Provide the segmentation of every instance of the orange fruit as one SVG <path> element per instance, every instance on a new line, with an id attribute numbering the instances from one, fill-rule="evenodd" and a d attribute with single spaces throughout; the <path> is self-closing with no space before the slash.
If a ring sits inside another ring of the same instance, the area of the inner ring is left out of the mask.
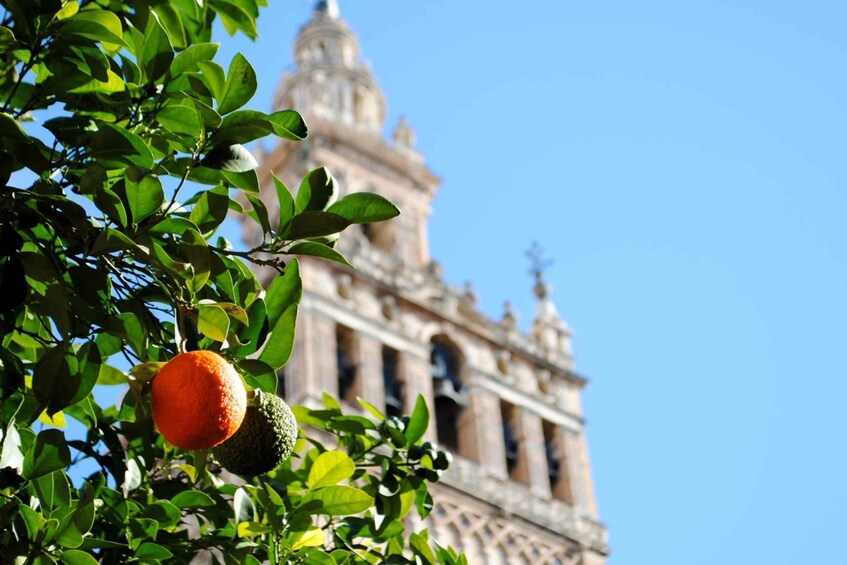
<path id="1" fill-rule="evenodd" d="M 178 355 L 162 367 L 152 381 L 152 409 L 153 419 L 159 431 L 169 443 L 177 447 L 189 450 L 209 449 L 221 443 L 237 432 L 245 416 L 247 405 L 247 392 L 240 376 L 232 365 L 218 354 L 210 351 L 193 351 Z"/>

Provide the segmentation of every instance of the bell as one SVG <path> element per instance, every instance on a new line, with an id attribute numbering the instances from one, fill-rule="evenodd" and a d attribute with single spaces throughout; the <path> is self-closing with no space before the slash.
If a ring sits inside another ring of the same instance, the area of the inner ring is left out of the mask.
<path id="1" fill-rule="evenodd" d="M 386 410 L 389 416 L 398 416 L 402 414 L 404 408 L 402 399 L 398 397 L 394 391 L 386 391 L 386 395 L 385 402 Z"/>
<path id="2" fill-rule="evenodd" d="M 436 401 L 441 400 L 448 400 L 459 406 L 463 407 L 467 405 L 467 396 L 461 383 L 459 383 L 459 390 L 456 390 L 456 387 L 453 382 L 447 379 L 434 379 L 433 386 L 434 384 L 434 397 Z"/>

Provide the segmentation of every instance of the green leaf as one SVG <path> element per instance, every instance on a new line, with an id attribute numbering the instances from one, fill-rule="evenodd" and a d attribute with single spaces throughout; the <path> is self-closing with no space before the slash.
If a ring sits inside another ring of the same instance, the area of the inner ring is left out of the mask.
<path id="1" fill-rule="evenodd" d="M 237 144 L 231 145 L 223 144 L 213 148 L 201 161 L 202 165 L 209 168 L 236 173 L 249 171 L 258 168 L 258 163 L 251 153 L 241 145 Z"/>
<path id="2" fill-rule="evenodd" d="M 27 452 L 24 459 L 22 476 L 29 480 L 32 480 L 57 470 L 64 469 L 70 465 L 70 452 L 64 435 L 61 431 L 54 429 L 47 429 L 39 433 L 35 442 Z"/>
<path id="3" fill-rule="evenodd" d="M 183 235 L 187 230 L 191 230 L 199 232 L 199 228 L 195 224 L 184 218 L 176 216 L 171 216 L 157 223 L 148 230 L 152 233 L 165 234 Z"/>
<path id="4" fill-rule="evenodd" d="M 98 565 L 99 562 L 91 555 L 87 552 L 76 549 L 64 550 L 60 557 L 61 562 L 67 565 Z"/>
<path id="5" fill-rule="evenodd" d="M 118 369 L 105 363 L 100 365 L 100 369 L 98 374 L 97 383 L 99 385 L 111 386 L 114 385 L 122 385 L 127 383 L 126 375 Z"/>
<path id="6" fill-rule="evenodd" d="M 321 487 L 336 485 L 341 481 L 352 476 L 355 470 L 355 465 L 352 459 L 344 453 L 340 451 L 329 451 L 320 455 L 313 463 L 308 476 L 308 483 L 310 492 Z"/>
<path id="7" fill-rule="evenodd" d="M 49 513 L 58 508 L 67 507 L 71 504 L 71 497 L 70 486 L 66 474 L 61 470 L 57 470 L 37 478 L 32 481 L 41 506 L 45 511 Z"/>
<path id="8" fill-rule="evenodd" d="M 339 485 L 325 487 L 307 493 L 302 500 L 303 505 L 317 499 L 323 504 L 318 512 L 332 516 L 352 515 L 362 512 L 373 506 L 375 499 L 360 489 L 352 487 Z"/>
<path id="9" fill-rule="evenodd" d="M 209 279 L 210 273 L 210 253 L 205 239 L 197 232 L 193 230 L 186 230 L 183 235 L 179 243 L 179 247 L 182 255 L 187 258 L 190 263 L 193 270 L 193 274 L 187 282 L 187 287 L 192 293 L 196 293 L 200 291 Z"/>
<path id="10" fill-rule="evenodd" d="M 152 12 L 148 19 L 141 59 L 142 66 L 146 74 L 148 81 L 153 82 L 163 76 L 169 69 L 174 57 L 173 48 L 167 33 L 160 23 L 156 13 Z"/>
<path id="11" fill-rule="evenodd" d="M 188 47 L 177 55 L 172 62 L 170 70 L 171 76 L 176 77 L 189 72 L 194 72 L 200 70 L 199 62 L 210 62 L 214 57 L 219 47 L 219 44 L 207 43 L 198 43 Z"/>
<path id="12" fill-rule="evenodd" d="M 122 38 L 122 28 L 120 20 L 113 12 L 105 10 L 85 10 L 64 21 L 59 34 L 66 37 L 71 36 L 82 37 L 107 44 L 122 45 L 127 45 Z"/>
<path id="13" fill-rule="evenodd" d="M 158 210 L 164 202 L 164 192 L 160 181 L 156 175 L 149 174 L 145 175 L 136 168 L 128 168 L 125 180 L 125 188 L 127 200 L 134 223 L 138 223 Z"/>
<path id="14" fill-rule="evenodd" d="M 254 504 L 250 497 L 244 488 L 238 488 L 233 495 L 233 508 L 235 521 L 236 523 L 247 522 L 255 520 L 256 509 Z"/>
<path id="15" fill-rule="evenodd" d="M 299 261 L 295 258 L 287 264 L 282 275 L 274 277 L 266 292 L 265 301 L 267 316 L 270 325 L 274 326 L 283 312 L 291 306 L 299 304 L 302 297 L 303 290 L 302 283 L 299 272 Z"/>
<path id="16" fill-rule="evenodd" d="M 249 521 L 251 522 L 242 522 L 237 525 L 237 537 L 250 537 L 265 534 L 273 529 L 270 525 Z"/>
<path id="17" fill-rule="evenodd" d="M 252 209 L 245 210 L 246 214 L 261 226 L 263 235 L 271 232 L 267 208 L 264 203 L 259 197 L 252 194 L 245 194 L 245 196 L 252 206 Z"/>
<path id="18" fill-rule="evenodd" d="M 258 176 L 255 170 L 246 171 L 238 173 L 227 171 L 223 171 L 222 173 L 229 183 L 238 188 L 247 192 L 258 193 L 260 189 L 258 181 Z"/>
<path id="19" fill-rule="evenodd" d="M 180 509 L 169 501 L 163 500 L 159 500 L 148 505 L 138 516 L 153 519 L 158 523 L 160 528 L 167 528 L 175 525 L 179 522 L 181 515 Z"/>
<path id="20" fill-rule="evenodd" d="M 180 50 L 185 48 L 189 42 L 186 33 L 179 10 L 169 4 L 161 4 L 155 7 L 155 12 L 159 17 L 160 22 L 167 33 L 171 43 L 175 49 Z"/>
<path id="21" fill-rule="evenodd" d="M 43 403 L 47 405 L 47 412 L 49 416 L 72 404 L 72 400 L 79 390 L 81 382 L 80 376 L 76 371 L 72 371 L 69 363 L 70 359 L 66 356 L 66 349 L 62 346 L 57 346 L 47 351 L 35 366 L 33 378 L 33 390 L 36 397 Z"/>
<path id="22" fill-rule="evenodd" d="M 201 507 L 210 507 L 215 506 L 215 501 L 206 493 L 199 491 L 187 490 L 189 491 L 182 491 L 177 494 L 171 499 L 171 503 L 178 508 L 183 509 Z"/>
<path id="23" fill-rule="evenodd" d="M 238 336 L 239 342 L 242 344 L 234 348 L 233 353 L 236 358 L 244 358 L 256 352 L 261 344 L 264 335 L 268 330 L 267 316 L 265 302 L 261 299 L 256 299 L 250 306 L 247 311 L 249 324 L 241 330 Z"/>
<path id="24" fill-rule="evenodd" d="M 350 222 L 346 219 L 338 215 L 327 212 L 310 210 L 302 212 L 293 217 L 291 221 L 281 233 L 280 237 L 287 240 L 293 240 L 319 237 L 339 233 L 349 226 Z"/>
<path id="25" fill-rule="evenodd" d="M 202 233 L 208 233 L 215 230 L 225 219 L 228 209 L 228 198 L 227 189 L 220 187 L 211 190 L 202 192 L 189 216 L 189 220 L 196 225 Z"/>
<path id="26" fill-rule="evenodd" d="M 266 363 L 275 369 L 283 367 L 287 362 L 291 354 L 295 339 L 295 330 L 297 313 L 298 309 L 296 304 L 288 307 L 282 314 L 274 326 L 259 356 L 259 360 Z"/>
<path id="27" fill-rule="evenodd" d="M 197 65 L 203 74 L 214 98 L 218 100 L 222 97 L 226 81 L 224 68 L 212 61 L 198 61 Z"/>
<path id="28" fill-rule="evenodd" d="M 281 233 L 285 227 L 291 220 L 295 213 L 295 203 L 293 197 L 285 184 L 272 172 L 272 176 L 274 183 L 277 196 L 279 213 L 277 233 Z"/>
<path id="29" fill-rule="evenodd" d="M 264 362 L 257 359 L 245 359 L 238 362 L 237 365 L 244 375 L 245 381 L 252 387 L 269 393 L 276 394 L 278 383 L 278 379 L 274 368 Z"/>
<path id="30" fill-rule="evenodd" d="M 242 307 L 230 302 L 217 302 L 215 304 L 223 309 L 227 314 L 231 318 L 247 325 L 249 324 L 249 319 L 246 311 Z"/>
<path id="31" fill-rule="evenodd" d="M 143 561 L 154 560 L 159 561 L 171 558 L 173 555 L 171 551 L 164 547 L 155 543 L 149 542 L 143 542 L 138 548 L 135 553 L 135 558 L 143 562 Z"/>
<path id="32" fill-rule="evenodd" d="M 140 137 L 126 129 L 109 124 L 101 124 L 100 131 L 92 137 L 91 145 L 93 157 L 108 164 L 109 163 L 136 165 L 150 170 L 154 164 L 153 156 L 149 148 Z"/>
<path id="33" fill-rule="evenodd" d="M 69 89 L 67 92 L 74 94 L 113 94 L 126 91 L 126 84 L 122 78 L 111 69 L 106 70 L 105 80 L 100 80 L 96 78 L 82 84 Z"/>
<path id="34" fill-rule="evenodd" d="M 106 215 L 121 227 L 126 227 L 128 224 L 128 218 L 124 204 L 118 195 L 110 188 L 106 184 L 95 187 L 94 202 L 99 209 L 106 213 Z"/>
<path id="35" fill-rule="evenodd" d="M 227 336 L 229 329 L 229 318 L 225 310 L 219 306 L 215 305 L 201 305 L 199 308 L 197 322 L 198 330 L 203 334 L 217 341 L 222 342 L 226 341 Z"/>
<path id="36" fill-rule="evenodd" d="M 361 398 L 357 398 L 357 401 L 380 422 L 385 421 L 385 415 L 377 408 L 372 404 Z"/>
<path id="37" fill-rule="evenodd" d="M 405 434 L 409 444 L 414 444 L 424 436 L 429 424 L 429 411 L 423 396 L 419 394 L 416 400 L 416 403 L 410 418 Z"/>
<path id="38" fill-rule="evenodd" d="M 321 243 L 307 241 L 298 243 L 289 248 L 286 252 L 293 255 L 306 255 L 318 257 L 333 261 L 347 266 L 352 267 L 345 257 L 330 247 Z"/>
<path id="39" fill-rule="evenodd" d="M 234 35 L 236 31 L 240 30 L 252 39 L 256 39 L 257 33 L 255 18 L 245 9 L 246 3 L 237 3 L 224 0 L 214 0 L 212 3 L 221 19 L 221 23 L 230 35 Z"/>
<path id="40" fill-rule="evenodd" d="M 336 181 L 325 167 L 322 167 L 311 171 L 304 177 L 299 188 L 296 199 L 296 212 L 313 211 L 322 211 L 334 203 L 338 196 L 338 189 Z"/>
<path id="41" fill-rule="evenodd" d="M 83 536 L 74 520 L 76 513 L 76 509 L 70 509 L 62 518 L 56 532 L 56 542 L 63 547 L 68 548 L 77 548 L 82 544 Z"/>
<path id="42" fill-rule="evenodd" d="M 416 533 L 412 533 L 409 538 L 409 544 L 414 554 L 421 558 L 426 564 L 432 565 L 436 565 L 436 561 L 434 553 L 428 544 L 428 539 L 427 530 L 423 530 L 420 534 Z"/>
<path id="43" fill-rule="evenodd" d="M 401 212 L 395 205 L 380 195 L 366 192 L 347 194 L 329 207 L 327 211 L 340 215 L 353 223 L 368 223 L 386 220 L 398 216 Z"/>
<path id="44" fill-rule="evenodd" d="M 303 532 L 298 532 L 293 538 L 290 547 L 291 550 L 297 550 L 306 547 L 321 547 L 326 543 L 327 539 L 323 530 L 317 527 L 313 527 Z M 329 562 L 336 563 L 333 559 L 330 558 Z"/>
<path id="45" fill-rule="evenodd" d="M 175 133 L 184 134 L 196 138 L 203 134 L 203 125 L 201 116 L 195 105 L 187 100 L 177 103 L 167 104 L 159 110 L 156 115 L 156 119 L 162 126 Z"/>
<path id="46" fill-rule="evenodd" d="M 286 139 L 294 141 L 305 139 L 308 134 L 308 127 L 300 114 L 293 110 L 282 110 L 269 115 L 268 119 L 272 126 L 275 134 Z"/>
<path id="47" fill-rule="evenodd" d="M 248 61 L 241 53 L 237 53 L 230 64 L 223 90 L 218 99 L 218 113 L 226 114 L 239 108 L 251 99 L 257 88 L 257 81 L 255 71 Z"/>
<path id="48" fill-rule="evenodd" d="M 326 408 L 330 410 L 341 412 L 341 408 L 339 402 L 333 397 L 329 394 L 323 391 L 322 396 L 322 400 Z"/>

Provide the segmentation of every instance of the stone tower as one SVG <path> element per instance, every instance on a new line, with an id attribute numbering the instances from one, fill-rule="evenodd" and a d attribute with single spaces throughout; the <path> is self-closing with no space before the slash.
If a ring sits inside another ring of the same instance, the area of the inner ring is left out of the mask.
<path id="1" fill-rule="evenodd" d="M 433 414 L 427 437 L 454 452 L 454 465 L 432 489 L 435 507 L 427 522 L 434 539 L 466 552 L 470 563 L 540 563 L 602 565 L 608 552 L 605 528 L 598 520 L 579 396 L 587 381 L 573 371 L 569 329 L 557 312 L 540 269 L 537 273 L 537 312 L 530 334 L 521 333 L 509 304 L 499 322 L 479 313 L 471 284 L 460 290 L 446 284 L 429 253 L 427 225 L 431 202 L 440 183 L 415 148 L 415 133 L 402 118 L 389 141 L 381 135 L 386 113 L 386 98 L 360 55 L 359 42 L 342 18 L 335 0 L 318 1 L 311 20 L 301 29 L 294 47 L 295 68 L 283 76 L 274 101 L 274 110 L 292 108 L 302 113 L 310 127 L 309 139 L 301 144 L 282 142 L 261 155 L 260 184 L 272 195 L 271 171 L 293 188 L 308 170 L 325 165 L 337 177 L 342 191 L 373 191 L 397 203 L 403 214 L 390 222 L 348 229 L 339 242 L 340 250 L 357 268 L 302 257 L 303 293 L 294 352 L 283 380 L 287 397 L 293 402 L 314 402 L 325 391 L 347 403 L 350 411 L 358 410 L 357 395 L 392 414 L 409 413 L 418 394 L 424 395 Z M 256 234 L 244 233 L 249 242 Z"/>

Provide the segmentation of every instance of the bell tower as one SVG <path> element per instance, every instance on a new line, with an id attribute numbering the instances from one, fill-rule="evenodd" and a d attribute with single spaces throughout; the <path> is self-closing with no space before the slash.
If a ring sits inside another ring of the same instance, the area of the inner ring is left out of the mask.
<path id="1" fill-rule="evenodd" d="M 492 320 L 477 309 L 477 294 L 469 282 L 461 289 L 445 283 L 439 264 L 430 258 L 427 223 L 439 182 L 415 147 L 416 132 L 403 117 L 388 137 L 383 135 L 387 101 L 368 64 L 361 59 L 359 41 L 342 18 L 336 0 L 318 1 L 310 19 L 301 29 L 294 45 L 294 68 L 282 76 L 273 109 L 295 108 L 309 124 L 309 138 L 300 144 L 283 141 L 259 155 L 262 196 L 272 217 L 276 213 L 272 172 L 294 190 L 307 171 L 325 165 L 338 180 L 342 195 L 349 191 L 373 191 L 393 201 L 403 213 L 389 222 L 347 228 L 337 246 L 357 269 L 302 256 L 303 291 L 294 350 L 283 379 L 287 398 L 294 403 L 318 402 L 324 391 L 340 399 L 348 411 L 357 411 L 356 397 L 362 397 L 389 414 L 411 413 L 417 394 L 423 395 L 432 413 L 427 438 L 452 451 L 455 463 L 432 489 L 435 507 L 426 522 L 434 539 L 466 553 L 470 563 L 546 563 L 566 565 L 603 565 L 608 552 L 605 527 L 598 521 L 580 400 L 587 379 L 574 372 L 570 331 L 555 306 L 539 260 L 534 262 L 536 311 L 530 333 L 519 331 L 518 316 L 508 304 L 501 320 Z M 248 241 L 257 236 L 246 231 Z M 273 277 L 273 270 L 259 275 Z"/>

